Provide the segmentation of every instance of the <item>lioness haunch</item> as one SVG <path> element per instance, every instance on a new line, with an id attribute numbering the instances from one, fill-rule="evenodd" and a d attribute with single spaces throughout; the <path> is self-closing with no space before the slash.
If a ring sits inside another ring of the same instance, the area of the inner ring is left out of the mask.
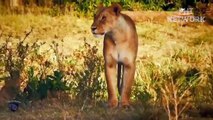
<path id="1" fill-rule="evenodd" d="M 131 88 L 133 84 L 135 71 L 135 62 L 137 54 L 138 48 L 138 36 L 137 34 L 135 25 L 133 21 L 130 17 L 126 15 L 121 13 L 121 9 L 120 5 L 116 4 L 113 4 L 113 5 L 109 7 L 105 7 L 101 6 L 98 10 L 96 15 L 94 17 L 94 21 L 91 27 L 92 32 L 94 36 L 104 36 L 104 44 L 103 51 L 105 63 L 105 74 L 107 83 L 108 97 L 108 107 L 112 108 L 118 106 L 117 89 L 118 86 L 118 90 L 120 97 L 121 95 L 121 100 L 120 102 L 122 107 L 128 107 L 130 103 L 130 100 Z M 117 79 L 116 76 L 116 67 L 117 69 Z"/>

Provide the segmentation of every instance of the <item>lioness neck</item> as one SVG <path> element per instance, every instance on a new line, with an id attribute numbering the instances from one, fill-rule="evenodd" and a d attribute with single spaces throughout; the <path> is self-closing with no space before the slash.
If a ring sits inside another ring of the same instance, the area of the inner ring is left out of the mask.
<path id="1" fill-rule="evenodd" d="M 134 23 L 127 15 L 121 14 L 120 15 L 117 20 L 118 20 L 117 23 L 114 28 L 111 32 L 112 37 L 116 44 L 117 43 L 124 42 L 128 40 L 128 38 L 129 40 L 132 35 L 136 33 L 136 31 Z"/>

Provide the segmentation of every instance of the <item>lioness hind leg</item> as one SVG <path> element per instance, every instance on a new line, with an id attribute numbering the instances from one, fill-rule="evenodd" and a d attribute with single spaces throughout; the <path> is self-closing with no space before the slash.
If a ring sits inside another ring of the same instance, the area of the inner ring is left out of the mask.
<path id="1" fill-rule="evenodd" d="M 116 73 L 116 63 L 112 62 L 114 63 L 105 63 L 105 72 L 107 84 L 108 96 L 108 107 L 113 108 L 118 106 L 117 91 L 116 92 L 117 88 Z"/>
<path id="2" fill-rule="evenodd" d="M 124 70 L 123 83 L 123 87 L 121 97 L 121 106 L 124 107 L 128 106 L 130 105 L 129 101 L 130 103 L 131 88 L 133 84 L 134 78 L 135 68 L 135 64 L 124 64 Z"/>

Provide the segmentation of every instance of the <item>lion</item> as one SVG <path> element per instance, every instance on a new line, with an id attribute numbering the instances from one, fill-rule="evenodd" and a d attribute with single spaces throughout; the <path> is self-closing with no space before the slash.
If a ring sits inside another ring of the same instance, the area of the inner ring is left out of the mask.
<path id="1" fill-rule="evenodd" d="M 136 30 L 135 24 L 130 17 L 126 15 L 121 13 L 121 6 L 118 4 L 114 4 L 108 7 L 99 6 L 97 13 L 94 17 L 94 21 L 91 26 L 91 30 L 94 36 L 99 37 L 104 35 L 104 42 L 103 53 L 105 64 L 104 66 L 105 70 L 105 75 L 107 84 L 108 98 L 108 102 L 107 107 L 113 108 L 118 106 L 125 107 L 129 107 L 130 105 L 131 88 L 134 82 L 134 77 L 136 66 L 136 59 L 138 48 L 138 36 Z M 118 92 L 120 96 L 120 100 L 118 100 L 117 91 L 118 87 Z M 117 81 L 116 78 L 116 68 L 117 70 Z"/>

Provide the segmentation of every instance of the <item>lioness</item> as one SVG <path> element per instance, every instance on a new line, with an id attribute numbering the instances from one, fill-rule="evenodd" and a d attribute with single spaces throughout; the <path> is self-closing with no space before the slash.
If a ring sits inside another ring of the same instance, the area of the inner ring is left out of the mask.
<path id="1" fill-rule="evenodd" d="M 118 86 L 118 90 L 120 95 L 121 95 L 121 100 L 120 102 L 122 107 L 129 107 L 130 101 L 131 88 L 133 83 L 135 71 L 135 62 L 138 49 L 138 36 L 137 34 L 135 25 L 133 21 L 130 17 L 126 15 L 121 13 L 121 6 L 117 4 L 113 4 L 113 5 L 109 7 L 105 7 L 101 6 L 98 10 L 96 15 L 94 17 L 94 21 L 92 25 L 91 26 L 91 30 L 94 36 L 104 36 L 104 44 L 103 51 L 105 63 L 105 74 L 107 83 L 108 97 L 108 107 L 112 108 L 118 106 L 117 90 L 116 85 Z M 118 82 L 116 80 L 116 66 L 118 70 L 117 76 Z M 123 71 L 120 69 L 123 68 Z M 122 78 L 122 80 L 119 79 Z M 122 77 L 121 75 L 122 72 Z"/>

